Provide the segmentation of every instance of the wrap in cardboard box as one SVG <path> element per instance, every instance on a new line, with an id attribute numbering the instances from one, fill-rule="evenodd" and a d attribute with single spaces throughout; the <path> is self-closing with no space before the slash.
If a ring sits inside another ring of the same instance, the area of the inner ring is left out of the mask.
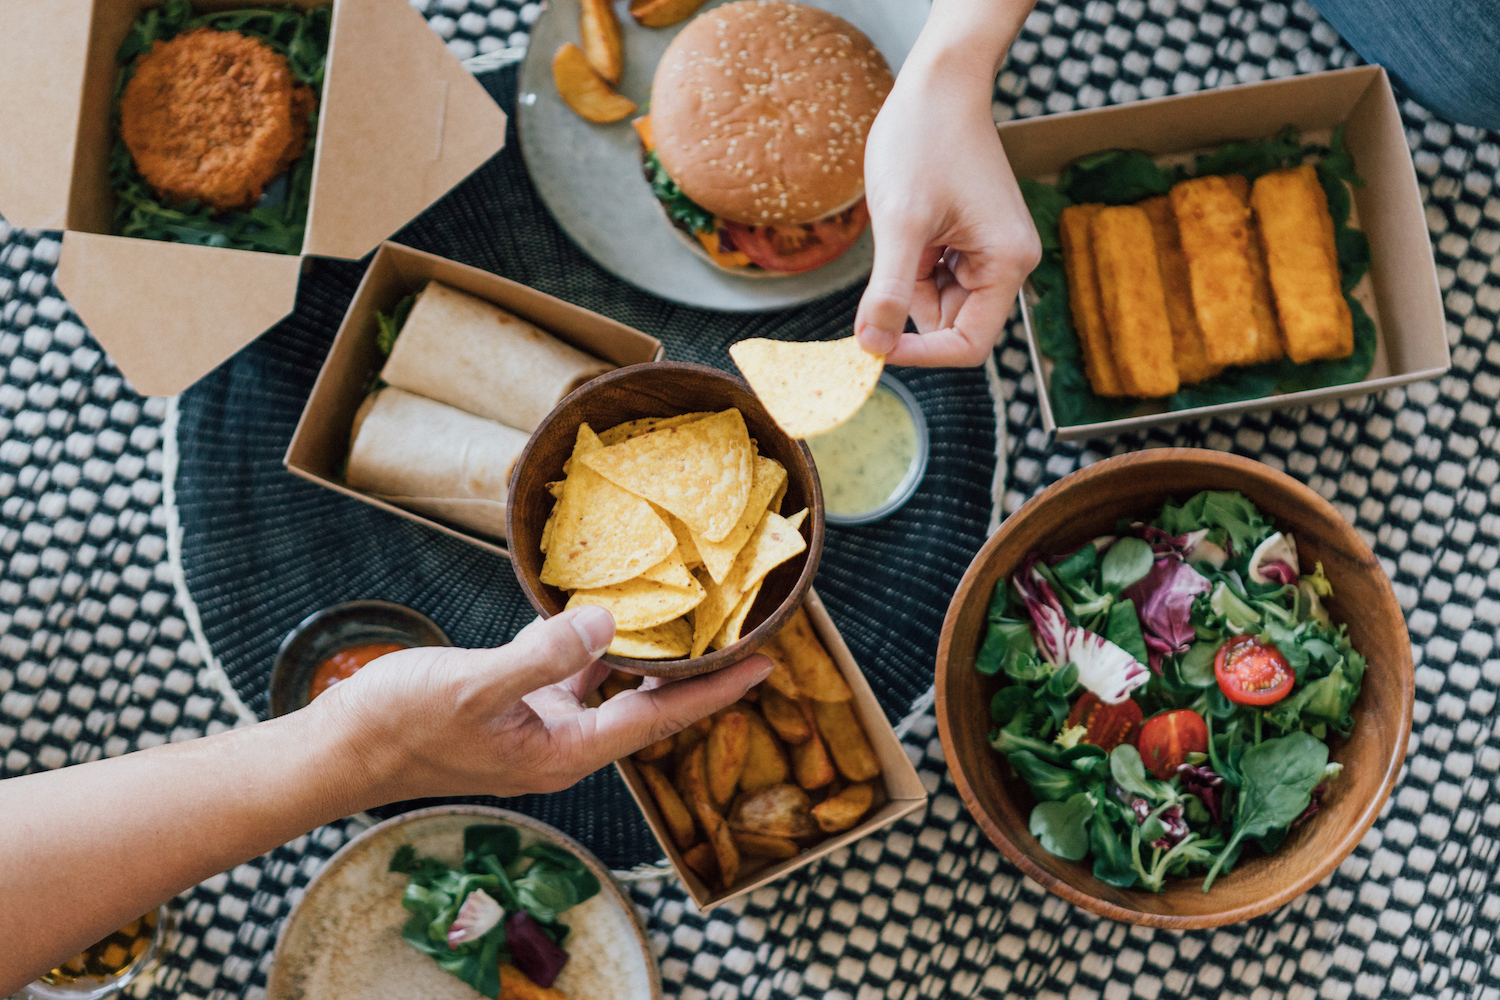
<path id="1" fill-rule="evenodd" d="M 1041 384 L 1040 403 L 1044 428 L 1062 441 L 1128 432 L 1200 417 L 1295 406 L 1362 395 L 1442 375 L 1450 365 L 1444 313 L 1422 201 L 1397 103 L 1383 67 L 1365 66 L 1000 124 L 997 129 L 1017 177 L 1047 179 L 1081 156 L 1116 148 L 1140 149 L 1155 157 L 1212 149 L 1229 142 L 1273 135 L 1289 123 L 1305 135 L 1327 133 L 1343 123 L 1346 145 L 1366 186 L 1353 189 L 1353 222 L 1368 235 L 1372 257 L 1369 275 L 1354 294 L 1360 296 L 1368 284 L 1367 310 L 1378 327 L 1375 365 L 1365 381 L 1169 412 L 1148 402 L 1135 416 L 1101 423 L 1057 426 L 1049 393 L 1052 364 L 1039 351 L 1026 289 L 1019 298 L 1032 364 Z"/>
<path id="2" fill-rule="evenodd" d="M 504 505 L 494 500 L 450 498 L 435 503 L 429 498 L 386 497 L 351 488 L 344 475 L 352 428 L 386 359 L 377 345 L 378 312 L 391 313 L 403 297 L 422 291 L 431 280 L 484 300 L 537 327 L 566 344 L 612 366 L 624 366 L 661 359 L 661 341 L 598 314 L 484 270 L 388 241 L 378 248 L 348 308 L 288 446 L 283 465 L 294 474 L 508 558 L 503 542 Z M 495 526 L 488 532 L 465 529 L 456 521 Z M 458 417 L 483 423 L 481 418 L 459 413 Z M 496 481 L 509 479 L 507 469 Z M 387 387 L 382 393 L 401 392 Z"/>
<path id="3" fill-rule="evenodd" d="M 883 829 L 926 805 L 928 792 L 873 692 L 813 587 L 809 589 L 803 605 L 818 637 L 853 692 L 855 707 L 880 763 L 888 800 L 853 828 L 837 833 L 794 856 L 766 867 L 727 890 L 710 887 L 686 864 L 650 792 L 631 758 L 623 758 L 615 764 L 661 847 L 700 911 L 704 912 L 760 888 L 835 851 Z"/>
<path id="4" fill-rule="evenodd" d="M 0 0 L 6 31 L 0 42 L 0 213 L 14 226 L 66 230 L 55 281 L 79 316 L 138 392 L 169 396 L 189 386 L 292 311 L 304 257 L 119 237 L 112 234 L 114 199 L 108 180 L 117 52 L 135 20 L 154 0 Z M 334 8 L 325 82 L 319 98 L 315 160 L 303 255 L 359 259 L 504 147 L 506 116 L 405 0 L 331 0 Z M 194 10 L 215 11 L 255 6 L 246 0 L 194 0 Z M 301 8 L 315 7 L 329 0 L 293 0 Z"/>

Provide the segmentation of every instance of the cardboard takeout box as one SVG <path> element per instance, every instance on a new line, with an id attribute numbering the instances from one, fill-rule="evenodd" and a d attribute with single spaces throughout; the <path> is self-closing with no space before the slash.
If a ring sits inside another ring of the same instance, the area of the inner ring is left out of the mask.
<path id="1" fill-rule="evenodd" d="M 289 444 L 283 464 L 296 475 L 508 558 L 508 550 L 499 542 L 413 512 L 348 487 L 341 473 L 349 450 L 353 419 L 386 359 L 377 346 L 377 311 L 389 314 L 403 297 L 421 290 L 433 279 L 492 303 L 550 333 L 571 346 L 620 367 L 661 359 L 661 341 L 593 312 L 479 268 L 387 241 L 379 247 L 348 308 Z"/>
<path id="2" fill-rule="evenodd" d="M 1127 432 L 1210 415 L 1225 415 L 1357 396 L 1439 376 L 1451 366 L 1444 314 L 1422 201 L 1397 103 L 1383 67 L 1366 66 L 1000 124 L 998 132 L 1017 176 L 1047 180 L 1080 156 L 1114 148 L 1140 149 L 1155 157 L 1212 149 L 1232 141 L 1271 136 L 1290 123 L 1308 138 L 1345 124 L 1345 143 L 1366 186 L 1353 189 L 1352 223 L 1368 235 L 1372 258 L 1369 275 L 1354 294 L 1362 297 L 1378 331 L 1375 366 L 1365 381 L 1216 405 L 1150 413 L 1107 422 L 1058 427 L 1047 392 L 1052 366 L 1039 352 L 1026 292 L 1020 298 L 1033 369 L 1038 375 L 1043 426 L 1061 441 Z"/>
<path id="3" fill-rule="evenodd" d="M 809 588 L 804 606 L 818 637 L 853 691 L 856 710 L 879 760 L 888 800 L 849 830 L 835 834 L 794 856 L 765 867 L 727 891 L 708 886 L 687 866 L 649 790 L 631 758 L 620 759 L 615 764 L 660 845 L 700 911 L 706 911 L 759 888 L 882 829 L 926 805 L 927 791 L 863 674 L 814 589 Z"/>
<path id="4" fill-rule="evenodd" d="M 0 212 L 16 226 L 66 230 L 55 281 L 77 313 L 139 392 L 166 396 L 183 390 L 293 310 L 303 257 L 112 236 L 114 201 L 106 173 L 112 145 L 117 51 L 136 18 L 155 0 L 0 0 L 5 28 L 0 44 Z M 506 116 L 405 0 L 332 0 L 334 9 L 325 81 L 319 100 L 318 132 L 304 255 L 359 259 L 503 148 Z M 258 6 L 246 0 L 194 0 L 194 10 L 216 11 Z M 302 8 L 313 8 L 328 0 L 291 0 Z"/>

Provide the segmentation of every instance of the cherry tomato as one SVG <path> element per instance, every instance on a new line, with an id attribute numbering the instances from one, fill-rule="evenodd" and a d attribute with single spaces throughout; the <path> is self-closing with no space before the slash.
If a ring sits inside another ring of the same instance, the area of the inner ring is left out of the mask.
<path id="1" fill-rule="evenodd" d="M 1208 746 L 1208 733 L 1205 721 L 1198 713 L 1190 709 L 1181 709 L 1158 715 L 1144 722 L 1134 743 L 1146 767 L 1160 780 L 1168 780 L 1186 760 L 1189 753 L 1206 751 Z"/>
<path id="2" fill-rule="evenodd" d="M 1092 692 L 1086 692 L 1075 703 L 1066 721 L 1067 728 L 1083 725 L 1088 727 L 1082 741 L 1098 746 L 1107 752 L 1132 738 L 1143 717 L 1142 708 L 1133 700 L 1129 699 L 1117 705 L 1108 705 Z"/>
<path id="3" fill-rule="evenodd" d="M 1219 649 L 1215 661 L 1215 673 L 1220 689 L 1230 701 L 1240 705 L 1263 706 L 1277 702 L 1289 693 L 1295 681 L 1295 673 L 1277 647 L 1254 636 L 1237 636 L 1226 641 Z"/>
<path id="4" fill-rule="evenodd" d="M 836 217 L 801 226 L 746 226 L 725 220 L 722 229 L 736 250 L 744 253 L 756 264 L 767 270 L 791 274 L 802 273 L 824 265 L 839 257 L 856 242 L 868 224 L 869 216 L 865 203 L 862 199 L 857 205 Z"/>

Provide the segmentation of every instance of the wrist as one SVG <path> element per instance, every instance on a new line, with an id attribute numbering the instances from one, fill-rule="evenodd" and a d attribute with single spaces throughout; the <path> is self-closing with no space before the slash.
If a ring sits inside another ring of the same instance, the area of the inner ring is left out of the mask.
<path id="1" fill-rule="evenodd" d="M 279 720 L 291 724 L 294 731 L 287 734 L 289 746 L 296 746 L 311 780 L 316 782 L 324 808 L 334 818 L 353 814 L 376 805 L 403 798 L 396 779 L 402 770 L 397 766 L 394 741 L 382 738 L 340 699 L 326 696 L 306 708 Z"/>
<path id="2" fill-rule="evenodd" d="M 902 69 L 903 77 L 910 70 L 940 80 L 951 87 L 969 88 L 978 84 L 985 89 L 987 101 L 1000 65 L 1034 4 L 1034 0 L 934 0 L 932 9 L 921 33 Z"/>

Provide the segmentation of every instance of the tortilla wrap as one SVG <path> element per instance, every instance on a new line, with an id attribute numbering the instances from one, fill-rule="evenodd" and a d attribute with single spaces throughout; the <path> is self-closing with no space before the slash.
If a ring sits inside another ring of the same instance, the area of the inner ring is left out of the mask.
<path id="1" fill-rule="evenodd" d="M 393 387 L 385 387 L 368 397 L 354 418 L 346 477 L 349 486 L 418 513 L 439 518 L 497 537 L 504 538 L 508 481 L 514 463 L 528 440 L 527 433 Z"/>
<path id="2" fill-rule="evenodd" d="M 419 295 L 398 337 L 380 376 L 388 384 L 531 433 L 563 397 L 585 382 L 614 367 L 568 345 L 531 324 L 473 296 L 433 281 Z"/>

